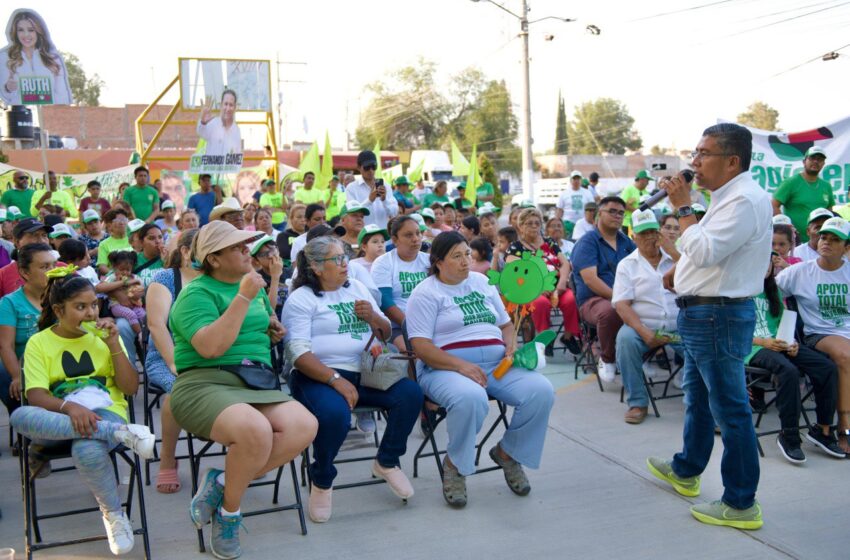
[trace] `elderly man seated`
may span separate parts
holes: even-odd
[[[662,249],[658,223],[652,210],[636,211],[632,214],[632,223],[637,249],[618,264],[613,290],[612,303],[624,324],[616,336],[616,363],[622,375],[623,383],[628,395],[628,409],[624,418],[626,423],[639,424],[644,420],[647,414],[649,399],[643,376],[643,356],[651,349],[659,347],[671,341],[670,337],[664,334],[676,331],[678,311],[675,302],[675,294],[665,289],[662,281],[663,275],[673,267],[675,261]],[[675,351],[680,352],[678,345],[672,345]]]

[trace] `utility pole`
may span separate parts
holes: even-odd
[[[521,30],[520,35],[522,42],[522,66],[523,90],[521,99],[522,167],[522,183],[524,198],[534,201],[534,180],[531,123],[530,78],[529,32],[528,13],[529,9],[527,0],[522,0],[522,9],[520,19]]]

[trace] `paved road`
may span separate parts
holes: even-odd
[[[681,442],[682,407],[680,398],[661,402],[661,418],[650,417],[640,426],[626,425],[621,419],[626,406],[620,403],[618,381],[601,394],[593,376],[573,381],[572,364],[559,357],[545,369],[558,390],[542,468],[529,474],[533,489],[527,498],[516,497],[508,490],[499,471],[483,474],[468,479],[469,505],[462,511],[451,510],[443,501],[434,460],[424,458],[419,478],[414,480],[416,494],[406,506],[383,485],[336,491],[333,518],[323,526],[308,522],[309,536],[301,536],[295,513],[285,512],[246,519],[242,540],[246,559],[298,558],[309,559],[372,558],[376,559],[493,558],[669,559],[800,558],[824,560],[850,558],[847,540],[850,461],[830,459],[804,444],[809,460],[804,466],[793,466],[782,459],[771,436],[761,439],[767,455],[763,460],[759,498],[764,508],[765,524],[761,531],[747,532],[701,525],[690,516],[687,508],[693,501],[718,499],[722,491],[719,472],[720,440],[703,481],[703,496],[694,500],[680,497],[645,471],[644,460],[649,454],[672,455]],[[151,486],[146,493],[154,559],[201,558],[187,513],[189,494],[187,467],[181,471],[185,489],[175,495],[160,495]],[[17,460],[8,452],[5,442],[0,447],[0,482],[5,491],[1,497],[0,545],[23,550],[22,517]],[[44,508],[94,502],[74,473],[60,473],[38,482]],[[47,538],[103,531],[97,513],[42,524]],[[105,542],[37,553],[38,558],[112,558]],[[340,466],[341,482],[368,478],[368,462]],[[262,507],[270,502],[269,488],[252,490],[243,508]],[[345,454],[362,453],[369,443],[364,438],[353,438]],[[402,462],[406,472],[412,473],[412,449]],[[284,483],[281,500],[292,500],[291,485]],[[130,558],[142,558],[139,539]],[[409,445],[418,446],[422,437],[414,432]]]

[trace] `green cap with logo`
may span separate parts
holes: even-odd
[[[405,185],[410,185],[410,183],[408,179],[405,175],[404,175],[397,177],[393,182],[394,186]]]
[[[825,208],[816,208],[810,212],[808,217],[807,224],[809,224],[814,221],[823,218],[831,218],[835,216],[835,214],[829,210]]]
[[[382,228],[375,224],[366,224],[358,235],[358,245],[362,246],[364,238],[371,235],[380,233],[383,237],[385,241],[389,239],[389,235],[386,229]]]
[[[653,211],[649,209],[643,211],[637,210],[632,213],[632,228],[635,233],[639,233],[650,230],[659,230],[660,227]]]
[[[255,256],[263,246],[270,243],[274,243],[275,241],[270,235],[265,235],[256,241],[252,242],[249,246],[251,256]]]
[[[827,220],[820,229],[819,234],[832,233],[841,239],[846,241],[850,236],[850,223],[842,218],[838,217],[834,217]]]
[[[651,181],[652,181],[656,180],[651,176],[650,172],[644,169],[645,170],[641,170],[635,175],[635,180],[643,179],[647,179]]]
[[[823,148],[816,146],[811,146],[805,153],[805,158],[816,156],[821,156],[826,159],[827,155]]]
[[[350,214],[359,212],[364,214],[366,216],[370,215],[370,210],[361,203],[356,201],[348,201],[343,207],[340,213],[340,217]]]

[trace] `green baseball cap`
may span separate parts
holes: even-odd
[[[647,179],[651,181],[655,181],[655,178],[651,176],[649,171],[645,170],[641,170],[635,175],[635,180],[642,179]]]
[[[385,241],[389,239],[389,235],[386,229],[380,227],[375,224],[366,224],[358,235],[358,245],[362,246],[364,238],[371,235],[380,233],[383,237]]]
[[[274,243],[275,241],[270,235],[264,235],[256,241],[252,242],[249,246],[251,256],[255,256],[263,246],[270,243]]]
[[[637,210],[632,213],[632,228],[635,233],[639,233],[650,230],[657,230],[661,229],[653,211],[649,209],[643,211]]]
[[[9,206],[7,209],[7,221],[15,221],[19,220],[24,217],[22,213],[18,207],[14,206]]]
[[[404,185],[410,185],[410,183],[408,179],[405,175],[403,175],[396,178],[393,183],[395,186]]]
[[[457,186],[456,188],[460,189],[461,188],[465,189],[467,185],[466,181],[461,181]]]
[[[361,203],[356,201],[350,201],[345,204],[342,209],[340,213],[340,217],[350,214],[359,212],[364,214],[366,216],[370,215],[371,211]]]
[[[850,223],[842,218],[838,217],[834,217],[827,220],[822,226],[819,231],[819,234],[827,233],[831,233],[843,240],[850,238]]]
[[[826,152],[821,147],[817,146],[811,146],[805,153],[806,158],[813,156],[819,155],[825,158],[827,157]]]

